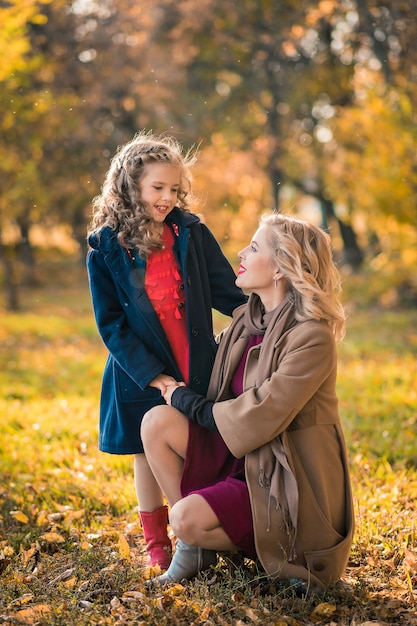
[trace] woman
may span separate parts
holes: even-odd
[[[172,407],[156,407],[145,415],[142,425],[142,436],[148,461],[171,506],[170,521],[172,530],[179,539],[175,555],[168,571],[157,579],[161,583],[189,578],[216,562],[216,551],[239,549],[260,561],[268,576],[279,579],[297,579],[305,581],[310,591],[316,591],[339,579],[345,568],[350,550],[354,525],[346,451],[338,410],[336,391],[336,341],[344,336],[345,314],[339,299],[340,279],[333,261],[329,236],[318,227],[284,215],[274,214],[263,218],[249,246],[239,253],[240,266],[236,284],[251,294],[248,303],[235,310],[232,323],[221,339],[206,399],[180,384],[169,386],[164,398]]]

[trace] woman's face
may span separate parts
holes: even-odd
[[[180,183],[180,171],[179,167],[164,163],[154,163],[146,166],[144,173],[140,181],[141,200],[146,204],[147,211],[150,217],[156,222],[162,223],[168,214],[172,211],[177,202]]]
[[[273,292],[275,287],[274,280],[277,270],[272,261],[272,251],[267,239],[267,234],[266,227],[262,226],[255,233],[249,245],[238,253],[240,263],[236,285],[245,291],[257,293],[262,300],[268,296],[269,292]]]

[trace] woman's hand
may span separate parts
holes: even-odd
[[[167,385],[165,393],[163,393],[163,396],[165,400],[168,405],[171,405],[171,397],[174,391],[179,387],[181,387],[186,386],[184,382],[180,382],[174,381],[174,384],[171,384]]]

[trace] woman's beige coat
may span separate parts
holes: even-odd
[[[259,360],[260,346],[252,348],[248,356],[244,376],[244,394],[229,400],[229,383],[247,345],[248,333],[243,324],[244,306],[236,310],[231,328],[240,336],[223,356],[217,381],[221,380],[213,410],[214,418],[220,433],[233,455],[239,458],[245,456],[246,475],[251,501],[256,546],[259,560],[269,576],[280,579],[297,578],[306,580],[314,591],[340,579],[347,564],[353,536],[354,524],[351,491],[345,444],[339,417],[336,390],[337,357],[334,337],[326,322],[310,321],[297,323],[280,336],[263,340],[261,357],[266,352],[273,355],[268,364]],[[280,490],[273,492],[274,472],[279,470]],[[295,510],[295,520],[289,524],[285,509]],[[265,467],[269,472],[270,484],[263,479]],[[261,380],[258,376],[259,371],[270,373]],[[294,476],[298,490],[294,497]],[[266,347],[265,341],[274,342]]]

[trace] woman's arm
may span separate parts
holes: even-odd
[[[213,413],[212,409],[214,402],[207,399],[180,383],[174,385],[168,386],[164,398],[166,402],[183,413],[189,420],[209,430],[218,430],[213,417]]]
[[[335,390],[336,372],[336,351],[334,339],[328,326],[315,322],[304,322],[289,333],[277,364],[272,366],[273,370],[270,377],[257,386],[249,389],[235,399],[218,402],[213,405],[213,416],[222,437],[234,456],[239,458],[269,442],[286,430],[297,415],[308,408],[314,418],[317,413],[323,414],[322,403],[326,404],[326,411],[330,412],[329,419],[337,415],[337,399]]]

